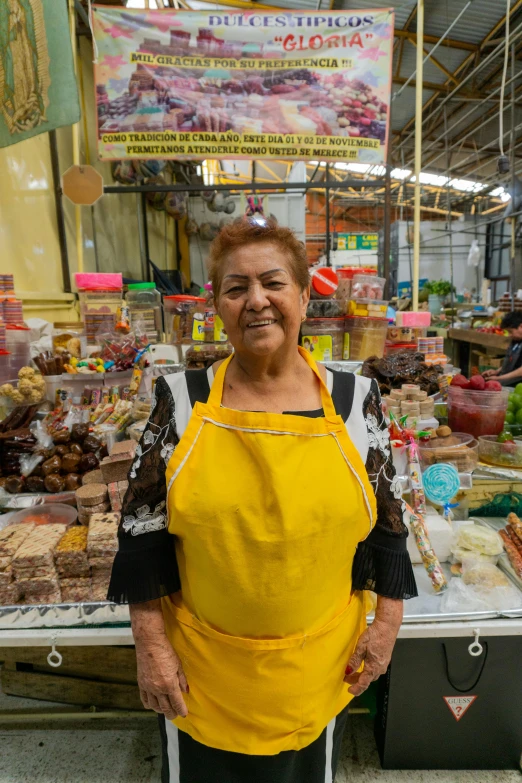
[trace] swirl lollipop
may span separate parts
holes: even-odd
[[[444,516],[449,522],[450,510],[458,504],[450,504],[451,499],[457,494],[460,486],[460,480],[458,472],[454,465],[445,463],[440,463],[429,466],[423,474],[423,481],[425,494],[429,500],[444,507]]]

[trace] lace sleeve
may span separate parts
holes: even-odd
[[[118,536],[119,548],[113,567],[108,599],[117,603],[138,603],[155,599],[179,591],[180,584],[174,546],[174,537],[168,533],[166,508],[167,496],[165,473],[167,464],[178,442],[175,423],[175,406],[173,397],[166,381],[160,377],[157,381],[152,399],[150,418],[136,451],[135,459],[129,473],[129,486],[124,499]]]
[[[412,567],[406,544],[408,531],[403,521],[403,504],[401,498],[401,486],[394,468],[387,425],[382,410],[380,395],[377,383],[374,379],[364,403],[363,412],[368,432],[369,446],[366,467],[370,481],[374,489],[377,503],[377,523],[371,534],[358,546],[353,567],[353,580],[354,590],[370,589],[382,596],[405,599],[417,596],[417,591]]]

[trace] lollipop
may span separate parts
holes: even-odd
[[[423,475],[424,491],[429,500],[443,506],[444,510],[444,516],[449,522],[451,510],[458,504],[450,504],[451,499],[455,497],[460,487],[460,480],[458,472],[454,465],[445,463],[438,463],[432,465],[427,468]]]

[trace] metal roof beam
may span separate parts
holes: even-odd
[[[500,29],[505,26],[506,16],[505,14],[481,42],[478,49],[481,50],[494,38]],[[475,58],[475,52],[473,52],[457,67],[453,74],[456,77],[470,65]],[[483,67],[485,63],[493,59],[496,52],[496,49],[483,61],[478,63],[475,69],[474,68],[466,78],[467,81],[474,72],[474,71]],[[424,105],[423,110],[423,114],[436,101],[441,92],[435,92]],[[515,0],[510,13],[511,19],[522,6],[522,0]],[[412,117],[401,131],[401,135],[408,132],[412,126],[414,121]],[[399,148],[403,146],[413,135],[414,131],[408,133],[408,136],[400,143]],[[425,121],[430,118],[428,116]]]
[[[444,38],[443,45],[449,48],[453,48],[471,52],[477,52],[480,45],[454,39]],[[405,29],[396,29],[394,32],[395,37],[400,39],[403,38],[411,39],[416,43],[417,39],[417,35]],[[424,43],[437,44],[440,39],[439,37],[430,35],[424,35]]]

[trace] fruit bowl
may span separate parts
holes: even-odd
[[[496,435],[479,436],[479,459],[483,462],[494,465],[511,468],[522,468],[522,438],[518,437],[514,437],[513,441],[507,441],[499,443]]]

